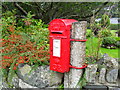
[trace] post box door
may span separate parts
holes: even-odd
[[[68,39],[62,38],[50,38],[53,40],[51,40],[53,44],[51,48],[51,52],[50,59],[51,57],[50,64],[50,70],[51,70],[64,73],[64,72],[68,72],[69,71],[69,67],[70,61],[69,62],[70,58],[69,60],[70,56],[70,53],[69,55],[70,50],[69,46],[70,48],[70,41],[66,40]]]

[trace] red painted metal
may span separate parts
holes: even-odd
[[[89,65],[82,65],[82,67],[77,67],[70,65],[69,66],[70,68],[81,69],[85,68]]]
[[[71,66],[70,65],[70,41],[74,40],[72,39],[70,39],[70,34],[71,26],[73,22],[78,22],[77,20],[71,19],[55,19],[51,21],[48,28],[50,31],[50,36],[49,34],[50,40],[50,70],[51,70],[63,73],[66,72],[68,72],[69,71]],[[80,41],[82,40],[77,40]],[[83,41],[85,41],[84,39]]]
[[[75,41],[86,42],[88,40],[82,40],[70,39],[70,41]]]

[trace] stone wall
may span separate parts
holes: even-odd
[[[119,68],[118,65],[119,67],[118,63],[118,59],[112,58],[110,57],[106,54],[104,54],[103,59],[102,57],[101,61],[100,61],[95,64],[91,64],[87,66],[89,67],[87,67],[85,72],[86,72],[87,85],[105,85],[109,87],[118,87],[120,82],[120,80],[119,82],[120,77],[118,77],[118,72]]]
[[[64,74],[52,71],[49,70],[49,66],[41,66],[37,68],[34,70],[31,69],[31,66],[30,66],[26,64],[20,64],[18,68],[19,68],[15,76],[14,77],[12,82],[15,88],[57,88],[62,84],[64,83],[63,78],[64,78]],[[89,64],[87,68],[85,70],[86,75],[87,85],[100,85],[98,86],[102,85],[107,86],[111,88],[112,87],[116,87],[120,86],[118,85],[120,77],[119,79],[118,74],[118,60],[114,58],[109,57],[107,54],[104,54],[103,58],[95,64]],[[3,82],[4,80],[3,84],[3,88],[8,88],[8,86],[4,79]]]
[[[26,64],[24,65],[19,65],[19,68],[16,75],[14,77],[12,82],[15,88],[49,88],[53,87],[55,88],[59,87],[62,83],[63,74],[61,73],[56,72],[52,71],[49,70],[49,66],[41,66],[37,68],[34,70],[32,70],[31,66],[30,66]],[[6,84],[4,81],[3,86],[4,88],[8,88],[7,82]]]

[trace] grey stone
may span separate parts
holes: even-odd
[[[56,86],[57,84],[57,86],[62,83],[63,74],[54,72],[50,72],[49,83],[50,86],[54,86],[55,85]]]
[[[107,73],[106,78],[107,82],[112,83],[118,82],[117,81],[118,73],[118,69],[113,69],[111,70]]]
[[[19,88],[37,88],[39,87],[35,87],[28,84],[24,82],[20,79],[19,80]]]
[[[111,61],[113,65],[113,68],[118,68],[118,62],[115,58],[111,58]]]
[[[2,70],[0,70],[0,90],[2,89]]]
[[[118,87],[108,87],[109,90],[120,90],[120,88]]]
[[[84,90],[108,90],[107,87],[108,86],[102,85],[87,85],[83,87],[86,89]]]
[[[102,64],[104,63],[104,59],[102,58],[100,58],[99,61],[96,62],[96,63],[101,65]]]
[[[10,81],[8,85],[8,81],[7,83],[6,79],[3,75],[2,80],[2,84],[1,88],[10,88],[10,86],[14,88],[19,88],[19,79],[15,73],[13,77],[12,76],[12,80],[11,83]],[[1,90],[1,89],[0,88],[0,90]]]
[[[24,65],[23,67],[19,68],[18,72],[17,73],[18,77],[22,79],[25,83],[29,84],[29,85],[41,88],[49,87],[53,86],[57,86],[61,84],[62,82],[63,74],[61,73],[54,72],[49,70],[49,66],[45,65],[46,66],[41,66],[36,69],[32,71],[31,70],[31,67],[28,65]],[[30,74],[30,70],[31,72]]]
[[[99,83],[105,83],[105,80],[106,68],[101,68],[99,78]]]
[[[9,84],[8,86],[7,82],[2,82],[2,87],[0,88],[9,88]]]
[[[110,61],[110,56],[109,58],[108,54],[105,53],[103,56],[104,62],[105,63],[109,61]]]
[[[104,63],[108,68],[118,68],[118,63],[117,59],[113,58],[108,56],[108,54],[105,54],[103,55]]]
[[[92,65],[88,65],[87,69],[86,67],[86,73],[85,71],[86,75],[86,78],[87,82],[91,83],[95,83],[96,81],[96,73],[98,66],[97,64],[90,64]]]
[[[26,64],[26,65],[21,66],[23,67],[19,67],[19,70],[22,76],[24,76],[28,74],[31,70],[31,67],[30,66]],[[21,65],[21,64],[20,63],[20,65]]]
[[[19,79],[17,75],[15,74],[13,78],[12,79],[12,84],[14,87],[15,88],[19,88]]]
[[[0,88],[9,88],[9,86],[7,82],[6,83],[6,78],[4,77],[2,77],[2,87]]]
[[[27,64],[24,63],[22,63],[18,65],[18,68],[20,68],[24,66],[25,65]]]

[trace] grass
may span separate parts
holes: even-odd
[[[90,38],[88,38],[86,44],[86,49],[87,47],[86,51],[86,55],[89,55],[94,56],[97,50],[98,42],[98,38],[94,37]],[[100,52],[102,55],[106,53],[111,57],[116,58],[118,58],[118,51],[120,51],[120,49],[116,48],[118,49],[109,49],[100,47]],[[111,30],[113,34],[116,30]],[[88,29],[87,32],[90,32],[92,30]]]
[[[86,46],[87,47],[86,52],[87,56],[89,54],[91,54],[93,57],[97,49],[98,43],[97,45],[98,39],[99,38],[93,37],[92,39],[88,38],[90,39],[87,39]],[[118,50],[120,50],[120,49],[116,48],[118,49],[109,49],[100,47],[100,52],[102,55],[106,53],[110,56],[114,58],[118,58]]]
[[[120,50],[120,49],[116,48],[118,49],[112,49],[100,48],[101,50],[102,55],[103,54],[106,53],[110,56],[114,58],[118,58],[118,50]]]
[[[111,30],[112,33],[114,33],[118,31],[119,30]]]

